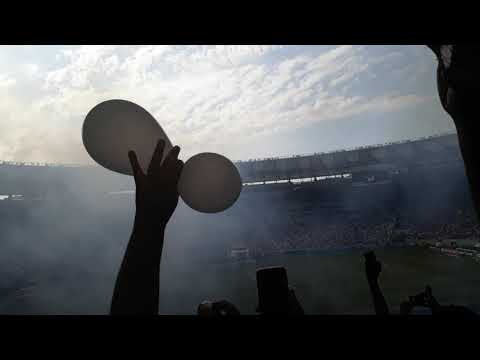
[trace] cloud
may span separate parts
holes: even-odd
[[[408,69],[408,63],[402,62],[402,48],[388,49],[377,55],[371,55],[368,47],[358,46],[318,47],[253,46],[81,46],[51,53],[53,69],[34,63],[30,58],[25,63],[25,73],[31,75],[16,84],[14,79],[0,76],[0,128],[3,129],[0,148],[0,157],[4,159],[71,162],[91,162],[81,143],[81,125],[85,115],[98,102],[112,98],[129,99],[143,106],[155,116],[174,142],[182,145],[185,156],[202,151],[222,151],[228,156],[232,146],[277,132],[286,132],[320,122],[344,118],[371,112],[392,112],[415,106],[430,100],[425,94],[383,91],[376,69],[386,66],[393,74]],[[5,94],[5,87],[17,87],[17,94]],[[22,89],[29,89],[29,99],[22,96]]]
[[[0,73],[0,88],[1,90],[5,90],[15,85],[16,84],[16,80],[12,78],[5,75],[1,75]]]

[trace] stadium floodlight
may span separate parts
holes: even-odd
[[[112,171],[132,176],[133,174],[128,157],[128,151],[132,150],[136,152],[141,167],[146,170],[158,140],[163,139],[165,143],[164,158],[173,146],[167,135],[153,116],[146,110],[140,106],[130,101],[116,99],[102,102],[94,107],[87,115],[83,124],[82,135],[84,145],[89,155],[100,165]],[[181,197],[187,205],[198,211],[206,213],[215,213],[225,210],[234,204],[240,194],[242,187],[240,175],[235,165],[228,159],[221,155],[213,153],[200,153],[187,160],[179,180],[178,190]]]

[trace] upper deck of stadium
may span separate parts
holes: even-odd
[[[384,171],[422,166],[432,166],[461,161],[461,155],[459,149],[457,136],[453,133],[449,133],[412,140],[360,147],[329,152],[279,158],[257,159],[237,162],[236,164],[242,176],[243,182],[254,182],[325,176],[346,173]]]
[[[450,164],[461,164],[461,155],[459,149],[456,133],[448,133],[418,139],[319,153],[276,158],[256,159],[235,162],[244,183],[249,183],[318,177],[349,173],[349,174],[399,170],[428,166],[442,166]],[[97,166],[74,165],[39,163],[5,162],[0,162],[0,194],[24,194],[32,192],[45,192],[54,189],[59,190],[62,183],[67,183],[102,191],[119,191],[133,188],[132,177],[117,174]]]

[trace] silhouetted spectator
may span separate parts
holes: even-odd
[[[440,100],[444,109],[452,118],[456,127],[461,152],[464,160],[467,177],[469,181],[472,197],[477,213],[477,217],[480,216],[480,151],[478,151],[479,124],[477,119],[479,110],[478,97],[480,90],[480,45],[432,45],[427,45],[434,52],[438,59],[437,76],[437,84]]]
[[[476,317],[475,313],[466,307],[462,306],[454,305],[443,306],[439,304],[433,295],[431,287],[427,285],[425,290],[426,291],[415,296],[411,296],[409,300],[402,303],[400,307],[400,313],[403,315],[408,315],[419,313],[414,311],[416,309],[429,309],[429,314],[437,316],[471,317]]]
[[[365,254],[365,267],[366,275],[374,304],[375,312],[378,315],[384,316],[389,314],[389,309],[378,283],[378,278],[381,272],[382,267],[380,262],[377,260],[373,251],[371,251]]]

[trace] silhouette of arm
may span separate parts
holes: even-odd
[[[476,95],[480,92],[480,69],[478,64],[480,59],[480,45],[435,45],[431,44],[427,46],[435,53],[438,60],[437,75],[437,85],[439,97],[443,108],[452,118],[456,127],[461,153],[464,161],[466,174],[468,179],[477,217],[480,216],[480,152],[478,146],[479,127],[477,118],[480,108]]]
[[[178,203],[177,183],[184,163],[177,158],[180,150],[177,146],[173,148],[161,164],[165,142],[159,140],[146,174],[142,171],[134,151],[128,154],[134,175],[136,187],[136,211],[133,229],[117,278],[111,305],[111,315],[156,315],[158,311],[159,294],[160,262],[162,253],[165,228]]]
[[[389,309],[378,283],[378,277],[381,271],[381,262],[377,261],[373,252],[365,254],[366,261],[365,262],[365,266],[366,274],[373,301],[376,314],[384,316],[389,314]]]

